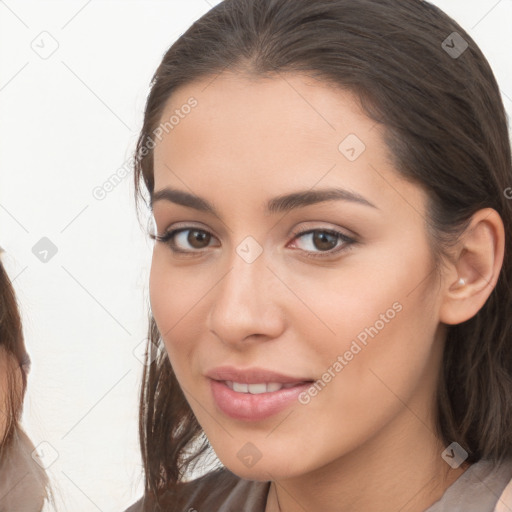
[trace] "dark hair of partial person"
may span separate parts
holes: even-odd
[[[27,383],[27,369],[29,365],[29,357],[25,349],[23,338],[21,321],[13,288],[10,280],[0,260],[0,348],[2,357],[12,358],[16,361],[15,365],[5,364],[6,393],[3,410],[5,426],[3,434],[0,438],[0,459],[3,452],[9,445],[16,430],[19,426],[19,422],[22,411],[22,405]]]
[[[428,194],[428,234],[438,270],[447,250],[466,228],[473,213],[487,207],[495,209],[502,218],[507,236],[511,232],[512,209],[503,192],[512,182],[511,152],[505,111],[498,84],[487,60],[468,33],[445,13],[425,0],[224,0],[199,19],[168,49],[153,77],[135,153],[135,195],[137,206],[148,205],[154,188],[153,151],[148,148],[168,100],[178,88],[199,80],[213,78],[225,71],[251,78],[277,78],[299,73],[354,94],[367,116],[382,126],[383,136],[398,174],[423,188]],[[507,246],[499,279],[486,303],[472,319],[448,328],[437,394],[436,419],[439,438],[447,445],[456,440],[468,453],[468,463],[485,458],[498,462],[512,454],[512,304],[510,294],[512,255]],[[184,475],[211,447],[184,396],[164,349],[157,353],[162,344],[154,319],[150,316],[148,358],[157,358],[145,366],[141,391],[139,424],[148,511],[164,492],[178,495]],[[454,31],[469,45],[459,56],[447,53],[447,46],[454,48]]]
[[[27,386],[27,378],[30,366],[30,359],[25,346],[21,319],[13,285],[0,259],[0,364],[2,368],[0,398],[0,465],[0,510],[20,510],[29,505],[31,510],[42,510],[45,499],[54,504],[54,498],[50,488],[48,477],[42,466],[36,463],[32,457],[34,446],[22,427],[20,423]],[[4,252],[0,247],[0,253]]]

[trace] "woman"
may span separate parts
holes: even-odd
[[[42,510],[45,501],[49,496],[47,488],[48,482],[46,474],[33,458],[34,446],[19,424],[22,411],[23,399],[26,389],[30,360],[25,348],[22,332],[22,328],[13,288],[5,269],[0,260],[0,419],[0,512],[38,512]]]
[[[512,506],[506,487],[512,477],[512,430],[511,255],[504,247],[512,226],[512,210],[503,191],[512,183],[511,153],[504,108],[494,75],[477,45],[457,23],[426,1],[413,0],[225,0],[209,11],[170,47],[154,76],[136,152],[136,192],[149,203],[155,222],[155,242],[150,279],[151,328],[140,402],[140,436],[145,474],[145,496],[129,511],[380,511],[492,511]],[[217,468],[204,469],[213,451],[220,461]],[[206,474],[192,480],[194,467]]]

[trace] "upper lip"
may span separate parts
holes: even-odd
[[[271,382],[276,383],[298,383],[311,381],[311,379],[300,377],[289,376],[262,368],[254,367],[244,369],[227,366],[220,367],[217,367],[207,372],[206,376],[212,379],[220,381],[233,381],[239,383],[253,384],[260,383],[267,383]]]

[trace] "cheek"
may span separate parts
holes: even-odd
[[[360,252],[340,263],[339,268],[333,269],[327,274],[325,269],[303,272],[299,279],[295,276],[287,276],[289,281],[294,281],[294,289],[300,297],[304,298],[309,311],[300,306],[286,311],[294,317],[294,322],[307,332],[318,331],[317,335],[303,337],[314,342],[320,354],[329,351],[331,356],[349,349],[352,341],[357,339],[363,347],[373,339],[389,338],[391,344],[401,329],[410,329],[406,326],[411,323],[435,323],[435,298],[432,293],[426,293],[426,279],[431,271],[432,264],[430,254],[422,239],[407,246],[382,247]]]
[[[202,279],[194,278],[194,269],[182,267],[172,267],[169,263],[164,247],[155,247],[152,262],[149,281],[149,293],[152,313],[172,363],[177,358],[184,357],[193,347],[187,340],[194,339],[196,330],[201,328],[196,319],[205,318],[204,314],[205,294],[213,285]]]
[[[435,367],[432,363],[436,329],[438,325],[438,299],[431,274],[432,262],[428,248],[422,239],[407,247],[395,247],[393,251],[380,251],[377,258],[366,261],[362,258],[354,259],[354,263],[344,267],[342,272],[335,274],[320,287],[315,276],[302,280],[301,296],[310,297],[310,302],[322,323],[297,316],[296,323],[301,326],[301,333],[314,347],[322,382],[319,386],[322,394],[331,396],[329,391],[324,393],[322,389],[330,387],[335,395],[335,400],[345,402],[349,409],[359,409],[362,404],[375,403],[375,411],[395,392],[400,396],[407,396],[412,393],[423,375],[433,376]],[[330,329],[322,327],[323,336],[318,336],[318,327],[322,324]]]
[[[440,352],[435,342],[436,321],[434,313],[429,317],[427,308],[421,309],[420,304],[424,305],[425,299],[403,294],[393,310],[394,315],[384,308],[389,304],[385,299],[381,308],[372,309],[372,313],[368,322],[362,326],[358,323],[351,325],[352,336],[343,338],[330,358],[330,365],[337,361],[332,387],[325,392],[325,400],[319,400],[317,405],[320,409],[329,402],[337,403],[340,412],[337,414],[340,426],[350,430],[350,423],[356,418],[361,428],[376,431],[398,412],[403,403],[409,403],[422,417],[428,407],[430,394],[434,392],[436,384],[436,374],[439,363]],[[388,323],[378,317],[383,312]],[[342,360],[337,359],[338,354],[342,356]],[[347,416],[346,411],[353,413]]]
[[[315,404],[311,402],[311,415],[320,414],[331,404],[336,404],[333,414],[334,420],[330,426],[325,426],[329,431],[338,429],[348,433],[347,438],[356,444],[370,438],[400,414],[407,403],[405,418],[413,422],[420,418],[427,418],[432,396],[434,396],[441,353],[438,345],[434,344],[434,327],[419,316],[417,307],[412,300],[401,299],[402,308],[387,324],[373,323],[358,332],[366,334],[364,345],[355,337],[350,341],[342,341],[343,349],[336,352],[344,358],[337,368],[340,372],[333,371],[336,376],[319,394]]]

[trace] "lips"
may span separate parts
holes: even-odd
[[[306,382],[310,382],[314,380],[306,377],[296,377],[283,374],[269,370],[257,367],[242,369],[226,366],[214,368],[205,375],[214,380],[226,382],[234,382],[242,384],[258,384],[265,383],[292,384],[296,385]]]
[[[260,421],[276,414],[291,405],[297,402],[298,395],[308,388],[311,384],[312,380],[282,374],[260,368],[252,368],[244,370],[228,367],[220,367],[208,372],[207,375],[210,379],[212,398],[221,412],[234,419],[246,421]]]
[[[239,392],[230,389],[225,382],[210,379],[210,387],[213,400],[217,407],[219,412],[233,419],[252,422],[261,421],[271,417],[281,412],[294,404],[297,405],[300,394],[305,392],[311,384],[309,382],[301,385],[294,385],[288,389],[283,388],[277,391],[258,394]]]

